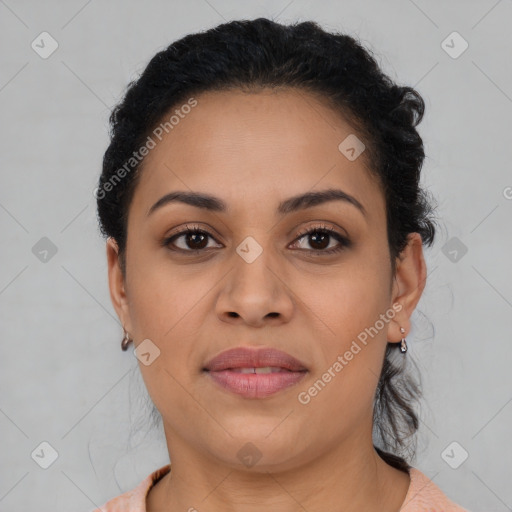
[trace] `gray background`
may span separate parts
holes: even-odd
[[[120,99],[125,86],[140,73],[151,56],[177,38],[231,19],[264,16],[285,22],[314,19],[325,28],[359,36],[394,80],[416,87],[427,103],[426,116],[419,129],[426,146],[423,184],[437,196],[442,226],[433,248],[426,251],[429,281],[414,316],[408,355],[416,360],[422,375],[425,400],[422,407],[418,455],[415,464],[453,499],[473,511],[512,511],[511,462],[512,379],[510,370],[512,318],[511,239],[512,191],[510,118],[512,114],[511,0],[457,1],[396,0],[389,2],[278,0],[251,2],[208,0],[134,2],[81,0],[65,2],[0,0],[0,105],[2,116],[0,206],[2,257],[0,269],[0,321],[2,345],[0,368],[0,511],[87,511],[132,487],[169,460],[162,432],[151,428],[147,395],[132,351],[120,351],[121,328],[108,295],[105,247],[97,228],[93,193],[107,142],[108,110]],[[60,45],[50,57],[43,59],[30,46],[46,30]],[[45,470],[30,456],[45,440],[58,452],[58,458]],[[470,44],[458,58],[449,55],[441,43],[455,30]],[[460,50],[462,41],[447,39],[453,53]],[[58,250],[55,255],[37,252],[51,244]],[[464,449],[469,456],[456,470],[449,466],[462,459]]]

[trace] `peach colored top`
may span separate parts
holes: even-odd
[[[408,491],[399,512],[471,512],[452,501],[445,495],[437,485],[432,482],[429,478],[416,468],[410,468],[409,473],[411,480]],[[146,496],[153,485],[170,471],[171,465],[167,464],[152,473],[133,489],[110,500],[99,508],[95,509],[90,512],[146,512]]]

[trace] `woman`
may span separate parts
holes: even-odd
[[[325,32],[313,21],[286,26],[262,18],[226,23],[202,33],[188,35],[156,54],[111,115],[112,132],[96,194],[100,227],[107,240],[108,277],[112,302],[125,330],[124,351],[132,341],[146,387],[162,418],[171,463],[153,472],[134,489],[107,502],[101,511],[260,511],[378,510],[382,512],[431,510],[464,511],[407,460],[419,422],[413,406],[420,394],[417,382],[405,373],[410,318],[422,294],[427,276],[422,244],[432,245],[435,231],[431,204],[418,184],[425,151],[416,127],[423,117],[424,101],[414,89],[395,85],[379,68],[372,55],[350,36]]]

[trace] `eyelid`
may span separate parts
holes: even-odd
[[[318,225],[313,225],[303,229],[296,235],[296,239],[298,239],[305,235],[311,233],[309,232],[317,230],[320,231],[331,231],[344,238],[348,238],[348,235],[345,233],[340,233],[340,228],[333,224],[328,222],[322,221],[311,221],[321,223]]]
[[[184,227],[182,226],[178,228],[174,229],[167,235],[165,237],[167,240],[175,236],[185,234],[190,231],[197,231],[206,233],[213,238],[219,243],[217,239],[222,238],[215,229],[208,225],[202,226],[201,223],[195,222],[187,222]]]

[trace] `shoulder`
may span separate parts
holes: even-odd
[[[452,501],[444,493],[434,482],[418,469],[411,467],[409,471],[411,481],[408,492],[400,509],[401,512],[471,512]]]
[[[109,500],[100,507],[93,510],[90,512],[146,512],[146,496],[153,485],[161,478],[170,471],[170,464],[167,464],[151,473],[134,488],[120,495]]]

